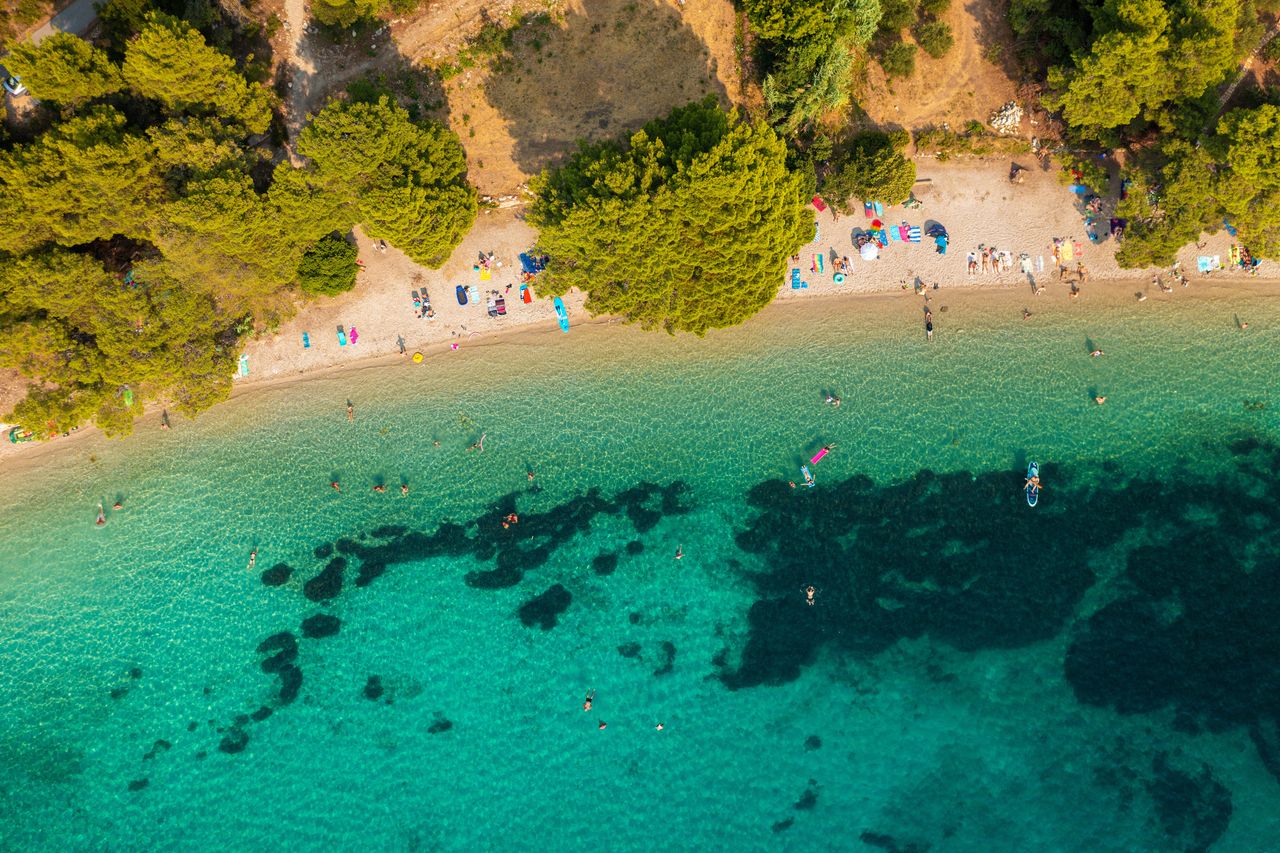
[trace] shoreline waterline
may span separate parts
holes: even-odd
[[[932,301],[941,336],[947,320],[943,313],[953,306],[971,311],[976,304],[993,309],[990,318],[994,326],[1021,324],[1022,308],[1049,316],[1129,307],[1137,312],[1158,310],[1164,304],[1179,304],[1189,298],[1199,304],[1235,299],[1272,298],[1280,294],[1280,279],[1205,279],[1166,297],[1160,293],[1138,303],[1130,280],[1092,282],[1078,299],[1069,299],[1063,285],[1050,285],[1048,291],[1037,296],[1027,285],[966,283],[922,291]],[[541,320],[456,339],[461,352],[454,354],[450,341],[439,341],[405,353],[376,353],[337,364],[325,364],[288,374],[238,380],[224,406],[279,389],[291,388],[301,383],[345,377],[355,380],[364,373],[400,365],[413,370],[430,370],[438,357],[465,358],[468,352],[532,342],[559,342],[572,348],[580,338],[564,335],[554,321]],[[883,326],[893,322],[879,315],[897,308],[921,304],[921,296],[908,289],[887,287],[875,290],[824,291],[805,296],[778,298],[740,326],[710,331],[706,339],[714,340],[768,323],[787,322],[787,318],[812,311],[820,323],[824,312],[842,307],[870,306]],[[49,441],[24,444],[0,443],[0,470],[18,474],[37,462],[71,450],[87,439],[102,434],[96,427],[86,426],[72,434]],[[574,322],[573,329],[581,331],[614,327],[633,333],[641,331],[609,315]],[[122,440],[136,440],[141,432],[158,429],[162,405],[154,404],[136,421],[134,433]],[[171,415],[177,429],[189,428],[192,421]],[[409,359],[413,352],[422,352],[428,361],[414,365]],[[1207,326],[1232,319],[1204,317]],[[698,342],[697,337],[682,335],[671,340]],[[659,332],[640,332],[654,337],[671,338]],[[904,326],[904,335],[914,331]]]

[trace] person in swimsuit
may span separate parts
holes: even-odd
[[[1033,488],[1038,489],[1042,488],[1039,476],[1038,475],[1027,479],[1024,485],[1024,490],[1029,490]]]
[[[1095,358],[1100,357],[1104,355],[1103,351],[1099,349],[1094,349],[1090,354],[1090,356]]]
[[[351,401],[347,400],[347,408],[346,409],[349,422],[354,422],[354,407]]]
[[[595,694],[595,690],[589,690],[585,697],[583,705],[583,712],[590,711],[592,707]]]
[[[674,558],[674,559],[678,560],[682,559],[684,555],[682,549],[682,545],[678,545]]]
[[[468,448],[468,452],[475,450],[477,450],[483,454],[483,442],[488,433],[483,433],[479,440],[473,444]]]
[[[816,588],[810,584],[805,590],[807,605],[811,606],[815,605]]]
[[[402,496],[407,496],[409,493],[409,488],[407,484],[402,483],[400,488]]]
[[[1105,404],[1107,397],[1103,395],[1099,395],[1094,398],[1096,404],[1101,405]]]
[[[925,318],[925,327],[927,340],[932,341],[933,329],[932,315],[931,311],[926,311]]]
[[[373,491],[379,493],[385,493],[386,489],[385,485],[377,484],[373,486]]]
[[[124,507],[122,507],[122,503],[120,501],[116,501],[113,505],[113,509],[116,510],[120,510]]]
[[[337,492],[341,492],[340,482],[336,481],[331,481],[330,486],[333,490]]]
[[[248,565],[248,569],[251,570],[253,569],[256,563],[256,559],[257,551],[255,547],[251,552],[249,559]]]
[[[102,503],[100,503],[98,509],[97,517],[95,523],[97,526],[101,526],[105,525],[106,521],[104,509]]]

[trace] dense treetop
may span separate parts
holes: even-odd
[[[57,433],[90,418],[111,433],[127,432],[146,400],[163,398],[180,411],[195,413],[227,395],[239,337],[259,323],[271,325],[290,313],[299,281],[311,292],[339,292],[354,279],[354,258],[339,257],[346,241],[325,239],[361,224],[423,262],[441,264],[476,217],[476,193],[466,182],[464,157],[458,139],[439,125],[414,123],[393,104],[332,104],[321,112],[298,146],[312,161],[300,169],[283,161],[270,172],[260,167],[271,153],[254,145],[271,122],[274,97],[182,20],[113,0],[116,24],[128,37],[119,67],[106,54],[72,36],[54,36],[38,46],[18,46],[16,64],[32,91],[64,105],[61,118],[32,142],[0,151],[0,206],[7,214],[0,236],[0,366],[15,367],[34,383],[12,418],[42,434]]]
[[[768,126],[745,122],[710,99],[674,110],[667,118],[649,124],[624,144],[585,145],[562,167],[546,172],[531,184],[536,196],[528,220],[541,229],[539,247],[552,256],[542,289],[553,296],[576,286],[588,292],[587,308],[593,312],[617,314],[644,327],[698,333],[740,323],[764,307],[776,294],[783,275],[785,259],[812,235],[812,219],[805,206],[811,187],[801,175],[787,171],[785,145]]]

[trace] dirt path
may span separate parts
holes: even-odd
[[[285,149],[294,165],[300,165],[294,149],[294,144],[307,112],[307,93],[311,90],[316,74],[316,68],[309,47],[310,36],[307,29],[309,18],[307,14],[305,0],[285,0],[285,20],[283,26],[287,34],[287,51],[288,95],[283,106],[288,137]]]

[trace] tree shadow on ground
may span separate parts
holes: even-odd
[[[570,11],[559,25],[516,32],[511,48],[497,59],[484,84],[484,96],[505,121],[515,144],[512,158],[525,173],[535,173],[574,148],[576,141],[614,138],[710,92],[728,104],[728,94],[718,78],[716,64],[703,41],[684,23],[678,10],[655,0],[592,0],[584,12]]]

